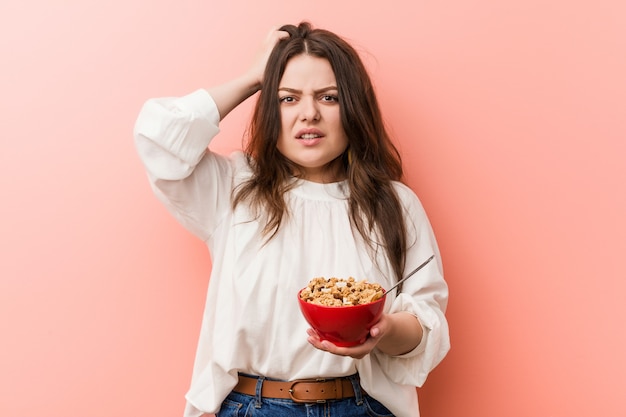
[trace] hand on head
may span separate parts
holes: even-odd
[[[252,64],[248,71],[248,75],[258,81],[259,87],[263,81],[265,68],[269,57],[273,49],[280,40],[291,36],[287,32],[279,30],[278,27],[273,27],[269,32],[262,43]]]

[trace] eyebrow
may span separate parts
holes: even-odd
[[[296,94],[301,94],[302,92],[303,91],[287,87],[282,87],[278,88],[278,91],[283,91]],[[329,86],[314,91],[314,94],[324,93],[325,92],[333,90],[337,90],[339,89],[335,86]]]

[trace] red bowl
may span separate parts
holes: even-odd
[[[301,289],[297,295],[300,308],[303,315],[306,320],[318,333],[321,338],[329,341],[338,346],[346,347],[361,344],[368,338],[370,328],[381,318],[383,312],[385,300],[385,294],[379,299],[373,302],[359,305],[341,306],[327,306],[306,302],[300,298]]]

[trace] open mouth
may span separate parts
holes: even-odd
[[[321,134],[313,133],[306,133],[297,137],[298,139],[302,139],[307,140],[314,139],[322,137],[322,135]]]

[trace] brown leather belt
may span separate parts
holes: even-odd
[[[341,378],[323,379],[308,379],[289,381],[279,381],[264,379],[262,383],[261,392],[261,396],[267,398],[290,399],[298,403],[323,403],[329,400],[337,400],[347,398],[355,397],[355,395],[352,383],[346,376]],[[252,396],[256,395],[256,389],[258,378],[243,375],[239,375],[239,380],[233,391]]]

